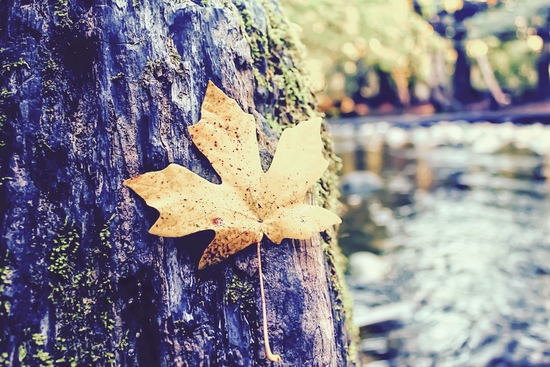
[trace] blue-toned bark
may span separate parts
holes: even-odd
[[[198,258],[211,237],[204,233],[176,239],[163,239],[147,233],[158,214],[121,183],[126,179],[176,162],[217,183],[216,173],[190,140],[187,127],[199,121],[200,106],[209,79],[256,117],[262,158],[267,166],[277,141],[272,121],[287,125],[292,116],[277,121],[268,113],[278,113],[291,97],[285,88],[269,88],[268,68],[260,69],[248,18],[265,34],[269,31],[269,16],[278,10],[265,2],[125,0],[121,1],[65,0],[9,0],[0,2],[0,141],[0,237],[0,366],[270,366],[264,355],[257,269],[254,246],[210,269],[197,271]],[[264,243],[264,273],[268,295],[268,318],[272,349],[283,357],[283,366],[346,366],[348,341],[332,261],[323,250],[320,236],[309,241],[284,241],[280,246]],[[275,55],[293,68],[291,56]],[[278,52],[286,52],[284,42]]]

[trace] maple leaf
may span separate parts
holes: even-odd
[[[219,262],[254,243],[260,243],[264,235],[278,245],[284,238],[305,239],[340,222],[340,218],[329,210],[305,203],[307,192],[329,166],[322,154],[323,147],[320,135],[321,118],[315,118],[283,131],[272,162],[267,172],[263,172],[261,167],[254,116],[244,113],[233,99],[229,98],[210,81],[201,109],[201,120],[189,129],[191,138],[199,150],[205,155],[221,178],[222,184],[213,184],[180,165],[172,164],[160,171],[146,173],[123,182],[144,199],[148,205],[158,209],[160,216],[150,230],[151,234],[167,237],[179,237],[203,230],[213,230],[217,233],[204,252],[199,263],[199,269]]]

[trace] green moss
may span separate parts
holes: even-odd
[[[113,288],[110,271],[109,254],[112,247],[110,240],[110,227],[113,216],[105,224],[98,234],[98,241],[87,248],[82,248],[81,234],[77,225],[66,219],[53,242],[53,246],[49,258],[50,262],[48,266],[51,280],[50,284],[51,290],[50,298],[55,308],[56,329],[55,348],[56,363],[64,363],[71,366],[90,365],[112,365],[115,361],[114,347],[116,343],[112,340],[105,340],[105,335],[111,335],[114,328],[114,317],[112,307]]]
[[[6,250],[3,256],[0,257],[0,319],[6,320],[9,315],[11,305],[8,298],[4,294],[6,287],[11,284],[10,275],[12,270],[9,264],[9,252],[10,251]],[[10,337],[7,328],[3,328],[3,330],[0,334],[0,346],[5,347]],[[4,352],[0,356],[0,366],[8,366],[10,365],[8,353]]]
[[[42,334],[36,333],[32,335],[32,341],[34,342],[35,352],[32,356],[38,364],[42,367],[53,367],[54,365],[52,358],[49,353],[43,350],[45,338]]]
[[[56,25],[62,28],[70,28],[73,24],[72,20],[69,17],[69,0],[57,0],[55,6],[54,15],[56,18]]]
[[[10,267],[7,263],[9,254],[9,250],[6,250],[5,256],[2,260],[3,265],[0,269],[0,294],[4,293],[5,287],[5,286],[10,284],[10,279],[9,281],[8,276],[10,271]]]
[[[44,350],[45,346],[45,336],[39,333],[35,333],[31,334],[29,327],[22,332],[26,340],[20,344],[17,350],[17,359],[22,367],[53,367],[56,365],[52,357],[48,352]]]
[[[57,86],[55,81],[59,68],[57,64],[54,60],[50,58],[46,62],[42,70],[43,73],[42,78],[42,84],[44,95],[49,96],[54,96],[57,92]]]
[[[278,119],[274,116],[268,111],[267,110],[265,116],[267,124],[269,125],[271,129],[277,132],[281,133],[283,129],[282,128],[278,123]]]
[[[256,106],[266,118],[268,124],[274,131],[281,131],[300,122],[322,114],[316,110],[316,100],[312,92],[308,75],[303,72],[304,47],[299,40],[293,27],[281,14],[280,10],[268,0],[259,0],[265,11],[268,18],[267,30],[261,29],[254,21],[252,13],[244,1],[235,0],[234,4],[241,18],[246,38],[250,46],[253,63],[253,72],[257,85],[265,88],[271,93],[266,106]],[[350,335],[355,339],[349,347],[350,360],[354,359],[355,347],[358,331],[351,321],[352,301],[344,281],[344,270],[347,262],[337,243],[335,234],[328,230],[323,236],[325,254],[329,263],[334,264],[330,277],[332,286],[337,296],[336,302],[337,316],[342,311],[346,318],[346,324]],[[338,197],[339,197],[337,173],[341,167],[341,161],[334,152],[333,143],[324,124],[322,134],[325,156],[329,163],[329,168],[313,189],[316,204],[336,212],[339,207]]]
[[[175,67],[179,67],[179,65],[181,61],[181,56],[176,52],[170,52],[169,54],[169,58],[171,62]]]
[[[250,324],[254,327],[259,327],[259,322],[256,303],[257,295],[255,289],[248,281],[241,279],[238,275],[234,274],[226,287],[225,296],[226,301],[229,305],[237,305]]]
[[[163,60],[154,60],[148,59],[145,67],[141,75],[140,82],[143,87],[147,87],[149,82],[149,78],[152,77],[156,79],[159,79],[165,75],[168,71],[170,69],[167,63]]]
[[[113,82],[118,80],[122,80],[125,76],[126,75],[122,72],[119,72],[119,73],[111,77],[110,76],[110,81]]]
[[[20,68],[25,68],[29,70],[31,69],[29,64],[22,58],[21,58],[17,61],[3,64],[1,70],[2,73],[9,72],[13,70],[22,69]]]
[[[56,238],[53,240],[54,246],[49,257],[50,261],[48,268],[50,272],[65,281],[69,280],[72,275],[75,265],[73,259],[80,246],[80,235],[74,226],[68,226],[68,217]],[[50,297],[54,296],[53,292]],[[54,287],[54,292],[57,290]],[[78,277],[77,281],[81,279]]]
[[[241,309],[247,306],[254,307],[255,301],[255,295],[254,288],[247,282],[240,280],[237,275],[233,275],[231,282],[227,286],[225,294],[226,299],[228,303],[233,304],[238,304]]]
[[[182,59],[175,46],[175,44],[172,38],[167,36],[166,41],[166,46],[169,58],[168,60],[172,66],[173,70],[180,76],[183,77],[184,73],[181,67],[181,59]]]
[[[44,94],[47,95],[55,95],[57,91],[57,87],[55,82],[52,80],[44,80],[43,84]]]
[[[129,344],[129,329],[127,329],[124,335],[121,339],[119,343],[118,342],[117,350],[122,351],[124,351],[128,348]]]
[[[11,95],[15,93],[13,92],[9,92],[6,88],[2,88],[0,91],[0,136],[2,135],[4,126],[7,120],[7,117],[4,111],[5,99]],[[5,142],[1,137],[0,139],[0,147],[1,147],[5,146]],[[0,187],[2,183],[0,181]]]
[[[43,72],[48,73],[53,73],[57,72],[59,68],[58,67],[57,63],[51,57],[46,63],[44,69],[43,67]]]
[[[9,91],[7,88],[3,87],[0,91],[0,103],[3,104],[5,99],[15,94],[17,92],[13,91]]]
[[[23,344],[19,346],[18,351],[18,359],[20,363],[23,363],[27,355],[27,350],[25,346]]]

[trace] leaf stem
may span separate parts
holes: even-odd
[[[261,256],[260,247],[261,241],[258,241],[257,244],[258,268],[260,284],[261,297],[263,320],[263,329],[265,349],[267,358],[271,361],[276,362],[282,362],[282,358],[278,355],[272,354],[268,338],[267,320],[266,313],[266,305],[264,289],[263,283],[263,279],[261,265]]]

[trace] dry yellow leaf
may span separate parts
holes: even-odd
[[[320,131],[321,118],[317,118],[299,123],[296,127],[288,128],[282,133],[274,158],[268,171],[264,173],[261,167],[256,132],[256,125],[252,115],[244,113],[234,100],[228,97],[210,81],[201,109],[201,120],[189,129],[193,141],[201,152],[205,155],[221,178],[223,184],[213,184],[178,164],[171,164],[163,170],[144,174],[123,182],[146,200],[147,204],[159,210],[160,217],[150,230],[152,234],[168,237],[179,237],[203,230],[214,230],[216,234],[214,240],[207,247],[199,263],[199,268],[214,264],[254,243],[260,242],[264,234],[274,243],[279,244],[284,238],[305,239],[342,221],[337,215],[321,207],[305,204],[306,193],[328,167],[328,162],[323,158]]]

